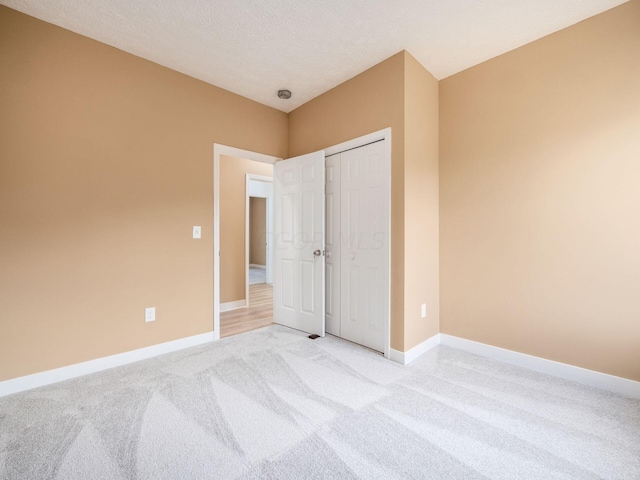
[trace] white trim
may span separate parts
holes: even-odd
[[[360,147],[381,140],[385,142],[385,165],[387,169],[387,177],[389,180],[389,195],[388,199],[389,215],[389,224],[387,228],[389,235],[389,239],[388,243],[389,247],[388,258],[389,262],[388,269],[389,276],[388,281],[389,288],[388,295],[388,308],[386,313],[387,323],[385,331],[385,337],[384,356],[388,359],[395,361],[394,358],[398,358],[397,354],[402,352],[393,353],[390,344],[391,302],[391,220],[391,196],[392,146],[391,127],[386,128],[327,148],[325,148],[325,157],[339,153],[343,151]]]
[[[250,174],[245,174],[252,180],[267,183],[273,183],[273,177],[266,176],[262,175],[254,174],[248,173]],[[252,197],[261,198],[268,198],[268,196],[253,194]],[[267,162],[262,162],[265,163],[269,163]]]
[[[256,268],[266,270],[266,266],[264,265],[254,264],[250,264],[251,269],[252,268]]]
[[[407,365],[428,351],[434,348],[440,344],[440,334],[436,334],[413,348],[406,352],[403,352],[392,349],[391,350],[390,360],[403,365]]]
[[[348,141],[324,149],[325,151],[325,157],[351,149],[356,148],[381,140],[388,140],[390,144],[391,136],[391,127],[386,128]],[[389,147],[389,153],[391,150],[389,145]]]
[[[215,340],[220,340],[220,225],[219,221],[220,217],[220,193],[219,188],[221,155],[224,155],[273,164],[282,158],[262,154],[220,144],[214,143],[213,148],[213,191],[214,195],[213,204],[214,242],[213,248],[214,254],[214,329],[214,336]]]
[[[250,267],[249,263],[250,255],[250,190],[251,177],[250,174],[246,174],[245,179],[245,203],[244,216],[245,223],[244,227],[245,253],[244,259],[245,273],[245,305],[249,304],[250,286]]]
[[[597,388],[613,392],[627,397],[640,399],[640,382],[595,371],[534,356],[441,333],[433,336],[407,352],[403,352],[391,349],[389,360],[405,365],[410,363],[420,356],[438,345],[442,345],[518,366]]]
[[[233,310],[246,307],[248,304],[247,300],[237,300],[239,301],[228,302],[220,304],[220,313]]]
[[[388,359],[394,362],[402,365],[406,365],[405,360],[405,353],[394,349],[390,349],[390,355]]]
[[[445,334],[440,334],[440,340],[442,345],[454,348],[515,365],[594,387],[610,391],[628,397],[640,399],[640,382],[582,368],[489,345]]]
[[[207,343],[214,340],[214,332],[205,333],[147,347],[63,367],[5,381],[0,383],[0,397],[70,379],[151,358],[160,355]]]

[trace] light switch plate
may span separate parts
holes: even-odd
[[[427,314],[426,308],[426,304],[422,304],[421,307],[421,318],[426,318]]]
[[[150,308],[145,308],[145,322],[150,322],[155,321],[155,307],[148,307]]]
[[[194,226],[193,229],[193,238],[196,239],[200,239],[201,237],[201,226]]]

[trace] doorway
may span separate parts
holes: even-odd
[[[216,339],[273,324],[272,286],[266,282],[250,286],[250,221],[251,193],[267,201],[270,195],[263,192],[260,187],[271,184],[273,165],[279,158],[240,149],[214,144],[214,322],[214,338]],[[265,281],[269,264],[267,254],[264,264]]]
[[[253,285],[267,283],[267,198],[249,196],[248,220],[247,253],[249,270],[248,279],[248,286]],[[249,304],[251,304],[251,296],[249,296]]]
[[[269,176],[259,175],[251,173],[246,174],[245,224],[245,264],[246,292],[247,304],[251,306],[251,285],[266,283],[273,286],[273,243],[272,239],[273,225],[273,168]]]
[[[321,308],[320,326],[323,337],[326,324],[339,322],[339,331],[329,326],[328,332],[367,346],[368,327],[376,330],[375,348],[389,358],[390,351],[390,214],[391,150],[391,129],[387,128],[329,148],[323,151],[282,162],[278,158],[214,144],[214,338],[220,338],[220,165],[221,155],[227,155],[275,164],[274,181],[281,188],[274,187],[274,250],[281,258],[274,258],[274,289],[281,312],[290,307],[304,314],[315,312],[317,307]],[[325,156],[334,158],[334,170],[339,166],[346,190],[342,190],[330,200],[329,178],[324,182]],[[328,237],[325,245],[325,233],[331,235],[332,224],[334,231],[333,245],[339,244],[339,262],[325,262],[326,256],[331,250]],[[340,212],[334,211],[333,218],[324,222],[326,204],[332,201],[341,201]],[[307,231],[288,230],[313,223],[320,218],[323,229],[319,237],[315,235],[317,227]],[[282,257],[287,245],[277,245],[278,241],[291,244],[297,255],[303,252],[303,257],[292,259]],[[367,149],[355,153],[346,153],[373,144],[378,144],[373,155],[358,156]],[[320,288],[320,293],[308,297],[292,288]],[[322,170],[321,203],[314,200],[318,187],[316,179]],[[292,212],[316,212],[316,205],[322,203],[322,210],[310,215],[306,213],[299,217]],[[330,264],[326,275],[335,281],[325,280],[325,264]],[[358,181],[358,171],[367,173]],[[320,238],[320,247],[310,240]],[[315,184],[312,194],[306,187]],[[317,278],[315,272],[321,269],[322,275]],[[325,317],[326,312],[330,312],[331,319]],[[375,185],[367,183],[375,178]],[[356,322],[362,326],[354,330]],[[287,324],[275,318],[276,323]],[[304,331],[311,330],[293,326]],[[356,203],[364,208],[355,208]]]

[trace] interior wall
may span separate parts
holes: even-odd
[[[268,177],[273,177],[273,165],[269,164],[221,155],[220,170],[220,302],[225,303],[245,300],[246,272],[246,254],[245,250],[246,234],[245,210],[246,206],[246,174],[253,174]]]
[[[0,357],[0,381],[189,336],[213,331],[213,142],[282,157],[287,153],[287,118],[286,114],[87,38],[0,6]],[[157,307],[157,321],[144,323],[144,308]],[[202,225],[202,240],[191,239],[193,225]]]
[[[638,293],[640,289],[640,161],[640,2],[635,0],[442,81],[440,85],[441,279],[442,332],[634,380],[640,380],[640,331]]]
[[[404,351],[408,350],[440,332],[439,289],[439,148],[438,132],[439,124],[439,92],[438,81],[409,53],[405,52],[404,137],[404,221],[405,225],[404,246],[405,265],[404,270]],[[421,307],[426,303],[426,318],[421,317]]]
[[[301,106],[289,114],[289,157],[296,156],[329,147],[388,127],[392,128],[391,232],[391,348],[404,351],[404,161],[404,67],[405,53],[401,52]]]
[[[249,250],[249,264],[266,266],[266,246],[267,236],[266,224],[267,216],[266,214],[267,198],[250,197],[250,215],[249,238],[250,247]]]
[[[210,331],[213,317],[212,184],[212,146],[214,142],[282,157],[303,154],[392,126],[392,349],[405,351],[437,331],[437,244],[431,241],[437,229],[437,146],[433,112],[438,110],[437,83],[407,52],[400,53],[295,110],[290,116],[100,43],[0,6],[0,339],[0,381]],[[640,28],[640,2],[633,1],[440,82],[440,295],[443,332],[640,381],[637,348],[640,338],[635,297],[640,285],[640,225],[636,220],[640,109]],[[158,321],[145,324],[143,314],[145,307],[156,306]],[[203,225],[202,240],[191,239],[191,226]],[[427,303],[428,319],[419,319],[419,304]]]

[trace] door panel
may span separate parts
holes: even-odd
[[[325,169],[324,150],[310,154],[278,162],[274,166],[274,278],[274,322],[313,334],[324,336],[325,330],[325,258],[323,254],[325,246]]]
[[[340,323],[340,229],[340,201],[341,197],[340,186],[340,153],[326,158],[326,279],[326,332],[337,336],[341,336]]]
[[[284,259],[282,261],[282,274],[280,283],[281,287],[281,293],[280,295],[282,307],[290,309],[294,309],[294,287],[295,283],[294,272],[294,263],[292,260]]]
[[[341,314],[341,337],[379,351],[384,351],[389,307],[389,179],[383,174],[382,161],[384,154],[384,142],[379,142],[341,153],[340,159],[341,169],[341,195],[345,201],[341,210]]]

